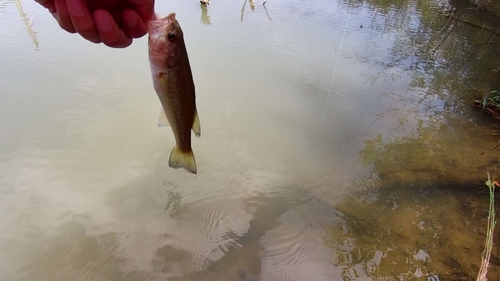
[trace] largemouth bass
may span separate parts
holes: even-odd
[[[191,146],[191,129],[197,137],[201,136],[200,124],[197,112],[195,100],[195,88],[187,52],[184,41],[183,32],[178,22],[175,17],[175,13],[171,13],[163,18],[157,17],[157,19],[149,21],[147,26],[148,32],[149,58],[154,88],[159,98],[163,109],[160,113],[159,126],[164,125],[168,121],[174,133],[176,144],[170,153],[169,166],[173,168],[183,168],[192,173],[196,174],[197,170],[194,155]]]

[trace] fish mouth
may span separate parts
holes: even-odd
[[[164,18],[169,20],[171,21],[175,21],[176,20],[175,18],[176,14],[175,13],[171,13],[169,14]]]
[[[175,17],[176,15],[175,13],[171,13],[166,16],[162,18],[157,14],[155,15],[155,19],[149,21],[147,26],[148,32],[149,33],[151,33],[156,29],[164,27],[171,23],[176,21]]]

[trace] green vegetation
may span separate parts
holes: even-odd
[[[490,105],[499,109],[500,109],[500,93],[497,91],[491,91],[483,97],[483,101],[482,104],[484,110],[488,104],[489,105]]]
[[[474,101],[477,106],[481,106],[483,110],[484,110],[495,118],[499,120],[500,120],[500,94],[498,91],[494,90],[489,92],[481,97],[481,99],[478,99]]]

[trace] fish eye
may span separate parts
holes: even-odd
[[[169,41],[174,41],[175,37],[175,34],[173,32],[169,32],[167,36],[167,37]]]

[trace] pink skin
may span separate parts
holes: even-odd
[[[146,34],[147,30],[147,22],[156,18],[154,14],[154,0],[34,0],[50,11],[54,17],[62,28],[71,33],[78,33],[85,39],[94,43],[103,43],[109,47],[118,48],[123,48],[129,46],[132,42],[134,38],[139,38]]]
[[[150,58],[151,64],[155,67],[155,71],[162,72],[167,71],[165,69],[175,65],[176,44],[168,41],[167,36],[167,27],[176,21],[175,19],[175,15],[176,14],[172,13],[167,16],[161,19],[157,14],[156,19],[148,22],[147,30],[149,35],[149,46]],[[176,30],[170,30],[175,33],[176,33]]]

